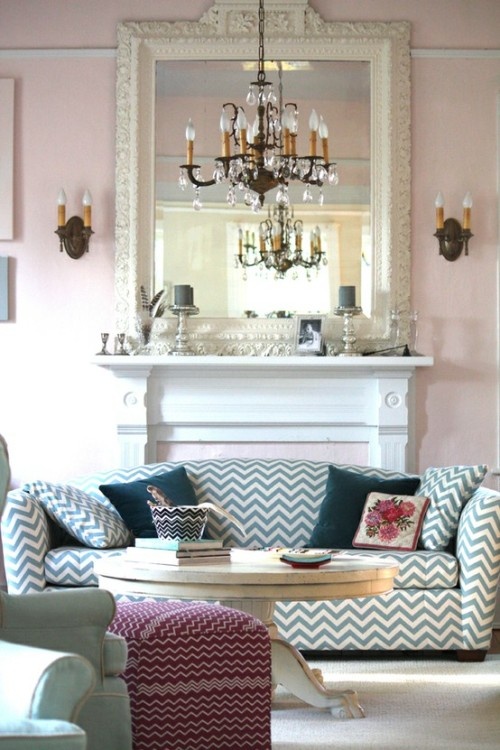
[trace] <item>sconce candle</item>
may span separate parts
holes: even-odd
[[[89,228],[91,227],[91,214],[92,198],[90,193],[88,189],[86,189],[83,198],[83,211],[84,215],[83,217],[84,227]]]
[[[58,205],[58,226],[60,227],[64,226],[66,222],[65,213],[66,202],[67,200],[66,196],[65,191],[61,188],[59,192],[57,201]]]
[[[463,230],[470,230],[471,226],[471,208],[473,203],[471,193],[467,192],[463,200],[463,219],[462,226]]]
[[[440,190],[437,195],[435,200],[436,214],[436,229],[439,230],[443,229],[444,225],[444,200],[443,195]]]

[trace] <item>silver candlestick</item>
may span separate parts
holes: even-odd
[[[194,350],[189,346],[188,340],[187,323],[189,317],[199,313],[199,308],[193,305],[178,305],[174,304],[168,308],[172,313],[178,317],[178,321],[175,342],[175,347],[168,354],[178,356],[191,356],[196,354]]]
[[[355,306],[356,307],[338,307],[334,309],[334,314],[343,317],[343,335],[342,339],[344,343],[344,350],[340,352],[338,356],[362,356],[355,346],[356,338],[353,321],[353,317],[360,314],[363,308]]]

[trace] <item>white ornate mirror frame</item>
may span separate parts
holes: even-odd
[[[409,311],[410,277],[410,27],[408,22],[347,23],[326,22],[303,0],[267,0],[266,5],[266,58],[275,59],[364,60],[371,64],[371,205],[373,220],[373,316],[369,319],[360,316],[356,323],[358,339],[369,341],[371,346],[388,340],[390,310],[396,308],[403,312]],[[255,59],[257,47],[257,4],[248,0],[215,0],[214,4],[198,22],[148,22],[119,24],[118,31],[117,89],[116,236],[116,322],[119,330],[133,334],[141,284],[148,286],[152,273],[154,234],[155,122],[155,67],[158,60],[192,60]],[[293,337],[293,320],[205,319],[201,317],[190,319],[190,329],[199,353],[240,354],[290,354]],[[326,322],[325,332],[329,340],[340,339],[342,322],[332,315]],[[228,346],[228,341],[260,341],[249,348]],[[172,331],[174,324],[172,320],[165,324]],[[270,340],[275,342],[271,351],[268,346]]]

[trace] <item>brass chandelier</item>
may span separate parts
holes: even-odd
[[[326,254],[322,247],[320,227],[316,226],[310,233],[309,250],[309,256],[304,255],[303,244],[304,237],[303,222],[299,219],[295,220],[292,207],[276,204],[273,209],[272,218],[270,210],[267,219],[259,223],[258,236],[258,247],[256,242],[255,233],[239,228],[238,233],[238,251],[235,257],[235,267],[249,268],[259,266],[268,270],[275,269],[275,279],[285,278],[285,274],[292,268],[297,278],[297,269],[301,267],[305,268],[309,279],[311,269],[319,270],[322,264],[327,265]]]
[[[338,183],[337,164],[329,161],[328,144],[328,127],[322,118],[313,109],[309,120],[309,155],[297,156],[298,106],[292,102],[282,105],[281,70],[280,66],[280,92],[279,102],[271,82],[267,80],[264,68],[264,0],[259,0],[258,23],[258,33],[259,43],[257,80],[251,83],[246,101],[249,106],[258,105],[254,123],[249,122],[243,108],[230,102],[223,105],[220,121],[221,139],[221,156],[215,158],[215,166],[212,178],[207,180],[203,179],[200,166],[193,162],[195,129],[191,118],[186,128],[187,163],[180,167],[179,186],[184,189],[191,183],[196,191],[192,206],[199,211],[202,207],[200,188],[228,182],[227,203],[233,207],[236,203],[238,189],[243,192],[244,203],[257,213],[263,206],[267,192],[277,187],[276,204],[283,206],[289,206],[288,185],[296,180],[304,185],[303,202],[310,203],[313,199],[311,187],[319,188],[319,204],[323,203],[322,185],[327,184],[334,185]],[[321,154],[318,154],[318,135],[321,142]]]

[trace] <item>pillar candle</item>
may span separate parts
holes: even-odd
[[[189,285],[174,285],[174,304],[178,306],[193,306],[193,288]]]
[[[356,294],[356,290],[355,286],[339,286],[339,307],[352,308],[356,306],[355,298]]]

